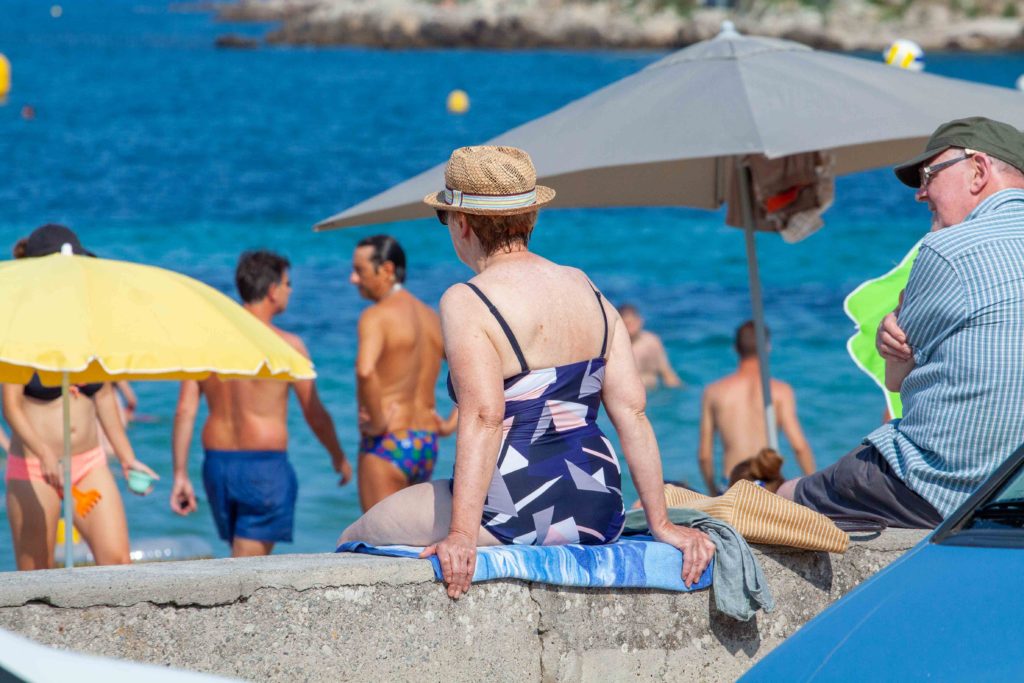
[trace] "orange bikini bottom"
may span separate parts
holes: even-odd
[[[30,481],[44,481],[40,460],[34,457],[30,458],[8,454],[5,481],[17,480]],[[104,450],[100,445],[95,448],[72,456],[72,485],[77,486],[85,476],[95,468],[106,464],[106,455]]]

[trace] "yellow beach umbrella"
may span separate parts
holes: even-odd
[[[267,326],[221,292],[186,276],[156,267],[71,254],[68,244],[60,254],[0,262],[0,383],[26,384],[36,372],[45,385],[64,387],[65,527],[71,529],[69,384],[126,380],[169,380],[202,379],[214,373],[225,379],[274,379],[291,381],[316,377],[311,363]],[[65,553],[66,566],[73,566],[70,546]]]

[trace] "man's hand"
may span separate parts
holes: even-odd
[[[333,463],[335,471],[341,475],[338,486],[346,485],[352,478],[352,468],[350,463],[346,457],[342,457],[342,459]]]
[[[359,421],[359,430],[362,435],[371,436],[379,436],[386,433],[389,425],[398,408],[397,404],[391,403],[384,409],[383,413],[382,422],[378,423],[373,422],[367,410],[361,406],[358,413]]]
[[[876,348],[883,359],[901,362],[910,361],[913,357],[913,353],[907,341],[906,335],[898,324],[898,315],[904,299],[904,291],[900,292],[899,303],[896,309],[885,316],[880,323],[876,332]]]
[[[178,514],[184,516],[189,514],[197,509],[197,502],[191,482],[187,477],[175,477],[170,498],[170,506],[173,511]]]

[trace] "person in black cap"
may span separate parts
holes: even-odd
[[[64,473],[60,458],[63,448],[63,413],[60,387],[45,387],[36,375],[28,385],[4,385],[2,392],[3,413],[13,433],[5,475],[7,514],[11,529],[17,567],[21,570],[53,567],[57,526],[60,515]],[[126,476],[131,471],[139,471],[157,479],[157,474],[136,458],[117,411],[112,384],[88,384],[71,386],[71,478],[76,496],[74,524],[89,545],[97,564],[124,564],[130,561],[128,531],[123,504],[100,441],[101,431],[107,434]],[[16,258],[42,257],[58,253],[66,243],[75,254],[90,255],[73,232],[63,225],[43,225],[15,246]]]
[[[980,117],[945,122],[933,133],[923,152],[895,168],[901,182],[916,189],[916,199],[927,204],[932,214],[932,232],[923,239],[898,308],[884,318],[875,336],[877,349],[886,362],[886,388],[900,392],[904,417],[884,424],[835,465],[813,475],[784,484],[779,493],[829,516],[852,515],[880,518],[893,527],[933,528],[963,503],[1024,440],[1024,234],[1024,134],[1012,125]]]

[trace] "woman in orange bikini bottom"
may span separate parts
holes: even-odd
[[[45,387],[35,378],[26,386],[4,385],[2,391],[4,413],[13,433],[5,477],[8,520],[10,524],[17,566],[20,571],[53,567],[57,525],[61,515],[63,464],[60,459],[63,448],[63,419],[59,388]],[[117,412],[113,389],[110,385],[95,384],[73,387],[71,393],[72,455],[71,461],[72,485],[76,491],[74,524],[89,546],[97,564],[121,564],[130,562],[128,532],[122,500],[99,439],[100,427],[107,433],[125,473],[136,469],[156,478],[154,472],[136,459]]]

